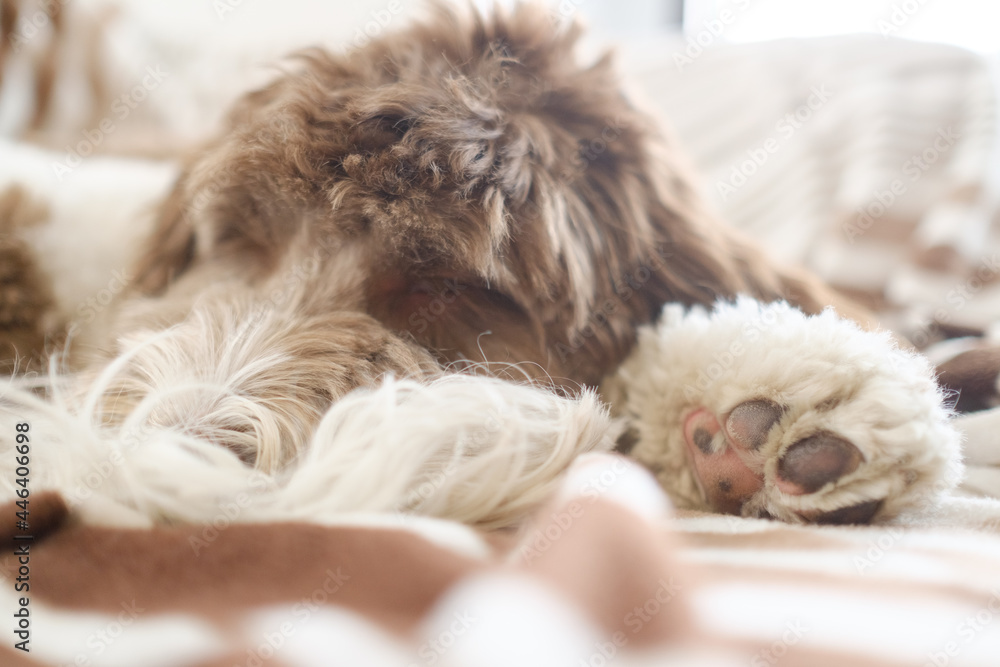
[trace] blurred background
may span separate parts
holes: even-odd
[[[924,347],[952,328],[986,331],[1000,318],[1000,269],[990,262],[999,246],[1000,154],[996,103],[1000,68],[1000,1],[981,0],[545,0],[554,31],[575,20],[588,27],[579,54],[584,61],[609,48],[616,50],[623,83],[637,104],[658,115],[700,172],[704,191],[725,217],[782,261],[801,263],[879,311],[885,321]],[[2,86],[0,90],[0,135],[55,152],[61,165],[97,154],[174,161],[218,132],[225,111],[237,95],[277,75],[282,55],[315,44],[344,52],[402,28],[422,14],[425,3],[413,0],[172,0],[3,0]],[[462,2],[489,12],[493,0]]]

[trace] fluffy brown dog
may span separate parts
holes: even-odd
[[[655,319],[664,303],[705,304],[743,292],[765,300],[786,299],[813,313],[838,299],[811,276],[779,270],[756,249],[715,218],[692,183],[687,164],[654,119],[625,98],[609,57],[587,67],[577,66],[573,51],[579,29],[556,29],[542,9],[528,6],[487,18],[438,6],[432,19],[340,56],[316,50],[298,56],[297,67],[269,86],[243,97],[231,114],[227,132],[187,167],[165,206],[152,243],[136,274],[142,298],[125,310],[116,331],[162,328],[185,319],[194,302],[219,304],[208,331],[240,326],[232,304],[245,303],[249,313],[277,312],[273,336],[289,354],[286,368],[254,390],[261,401],[279,407],[288,388],[316,411],[307,418],[289,415],[288,430],[302,444],[325,405],[384,373],[423,377],[473,364],[496,375],[550,379],[558,386],[596,385],[619,365],[636,340],[636,328]],[[250,442],[239,446],[248,461],[257,457]],[[211,363],[196,354],[185,363]]]
[[[367,344],[347,366],[349,377],[371,362],[370,349],[380,349],[379,366],[412,372],[424,348],[439,361],[517,362],[534,374],[570,384],[595,384],[618,365],[634,343],[636,327],[654,319],[665,302],[707,303],[742,292],[767,300],[786,298],[810,312],[832,303],[836,297],[809,276],[780,271],[711,214],[691,181],[687,165],[653,120],[624,97],[609,58],[587,67],[576,66],[572,51],[578,30],[556,31],[542,10],[526,7],[488,19],[438,7],[433,20],[341,56],[315,50],[299,57],[299,67],[266,88],[246,96],[233,111],[228,131],[186,170],[169,201],[138,279],[143,293],[184,314],[193,299],[222,275],[254,290],[293,265],[301,268],[294,280],[308,283],[302,315],[343,319],[325,332],[351,350],[352,327],[363,327]]]
[[[355,388],[376,386],[386,374],[426,382],[455,370],[548,383],[567,393],[595,386],[616,371],[635,345],[640,327],[656,321],[665,303],[708,305],[743,293],[766,302],[784,299],[812,314],[835,303],[842,314],[862,319],[865,315],[808,275],[782,269],[712,215],[693,182],[684,160],[653,119],[625,98],[609,58],[579,67],[572,52],[579,30],[553,26],[542,9],[528,6],[489,17],[437,6],[429,20],[341,56],[315,50],[300,55],[290,72],[238,102],[221,137],[187,166],[166,202],[130,293],[114,317],[105,360],[94,365],[84,395],[97,385],[105,399],[81,403],[101,423],[145,422],[232,449],[258,469],[272,474],[309,449],[331,408]],[[847,438],[808,433],[778,447],[779,424],[811,411],[773,387],[762,395],[748,380],[746,392],[683,431],[704,455],[719,490],[702,490],[703,506],[738,513],[778,474],[788,495],[828,488],[842,478],[865,476],[864,433]],[[766,462],[748,446],[743,454],[752,465],[734,468],[707,443],[729,414],[728,428],[759,447],[770,436],[776,450]],[[817,512],[859,506],[837,521],[872,519],[885,493],[848,491],[812,502]],[[531,454],[549,482],[575,452],[595,447],[605,431],[595,427],[556,462],[542,446]],[[520,420],[559,433],[564,408],[539,394],[516,399],[545,403],[550,417]],[[803,501],[789,508],[759,501],[752,511],[794,520],[815,518]],[[569,421],[584,431],[604,414],[593,405]],[[516,473],[497,484],[516,505],[525,491],[512,492]],[[504,524],[485,499],[479,519]],[[463,517],[467,506],[455,500],[442,515]],[[469,457],[471,452],[459,442],[452,456]],[[389,413],[371,410],[375,422],[387,422]],[[933,379],[926,378],[928,400],[935,401]],[[353,438],[375,436],[356,424]],[[337,467],[351,466],[352,452],[338,459]],[[872,468],[873,484],[889,473]],[[463,489],[476,485],[474,469]]]

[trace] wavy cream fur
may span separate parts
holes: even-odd
[[[740,403],[761,397],[788,407],[758,453],[764,463],[765,486],[743,506],[743,515],[768,514],[791,522],[801,521],[796,512],[833,509],[885,498],[877,519],[889,519],[910,508],[929,504],[956,485],[962,475],[960,436],[950,423],[950,415],[929,363],[921,356],[898,348],[888,333],[868,333],[829,310],[811,317],[785,303],[763,305],[747,297],[732,303],[719,302],[711,313],[699,307],[686,311],[679,305],[667,305],[657,326],[642,329],[636,349],[616,375],[605,384],[604,391],[618,411],[630,420],[640,437],[631,454],[653,468],[675,502],[686,508],[708,509],[697,487],[685,450],[682,427],[685,416],[698,406],[724,416]],[[818,431],[830,431],[854,443],[866,460],[859,469],[816,493],[797,496],[784,494],[774,487],[778,461],[790,445]]]
[[[213,420],[228,420],[228,411],[208,407],[236,400],[250,369],[244,368],[222,382],[208,382],[191,367],[191,379],[152,390],[117,426],[101,425],[101,398],[130,359],[123,356],[94,385],[80,406],[56,388],[50,401],[12,383],[3,388],[2,484],[8,499],[14,494],[14,422],[31,423],[31,490],[60,490],[78,516],[91,523],[119,525],[149,525],[153,522],[188,522],[286,520],[334,521],[357,512],[395,512],[451,519],[487,527],[515,526],[554,491],[562,473],[581,452],[609,449],[614,432],[606,411],[591,391],[571,400],[535,387],[480,376],[448,375],[425,384],[386,377],[377,387],[350,392],[327,411],[299,457],[269,474],[249,467],[234,452],[212,440]],[[281,448],[279,416],[257,405],[262,448]],[[169,344],[170,329],[146,344]],[[170,423],[157,422],[158,413],[177,417]],[[206,406],[183,415],[178,407]],[[265,371],[268,359],[255,361]]]

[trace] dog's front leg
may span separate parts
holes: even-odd
[[[764,305],[744,297],[733,304],[719,303],[713,312],[668,305],[658,326],[643,329],[634,354],[603,388],[617,410],[631,422],[637,441],[630,453],[653,469],[679,506],[747,516],[768,516],[792,522],[849,524],[888,521],[905,512],[931,506],[954,488],[962,473],[960,437],[949,421],[950,412],[927,359],[896,346],[887,333],[866,332],[830,311],[810,317],[784,303]]]

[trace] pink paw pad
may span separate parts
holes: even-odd
[[[766,399],[755,399],[736,406],[724,419],[724,429],[716,416],[703,407],[688,414],[684,426],[685,442],[703,495],[712,509],[725,513],[739,514],[744,503],[764,486],[763,461],[759,451],[767,441],[773,427],[780,422],[786,411],[785,407]],[[783,493],[795,496],[815,493],[857,470],[865,460],[860,450],[850,442],[832,433],[820,432],[794,442],[779,459],[775,486]],[[805,521],[828,524],[869,523],[883,505],[878,501],[870,501],[824,513],[813,512],[800,514]]]
[[[689,456],[694,465],[695,473],[702,492],[708,503],[717,511],[738,514],[743,503],[763,487],[763,474],[751,469],[743,459],[740,452],[727,438],[715,416],[702,407],[691,413],[684,422],[684,434]]]

